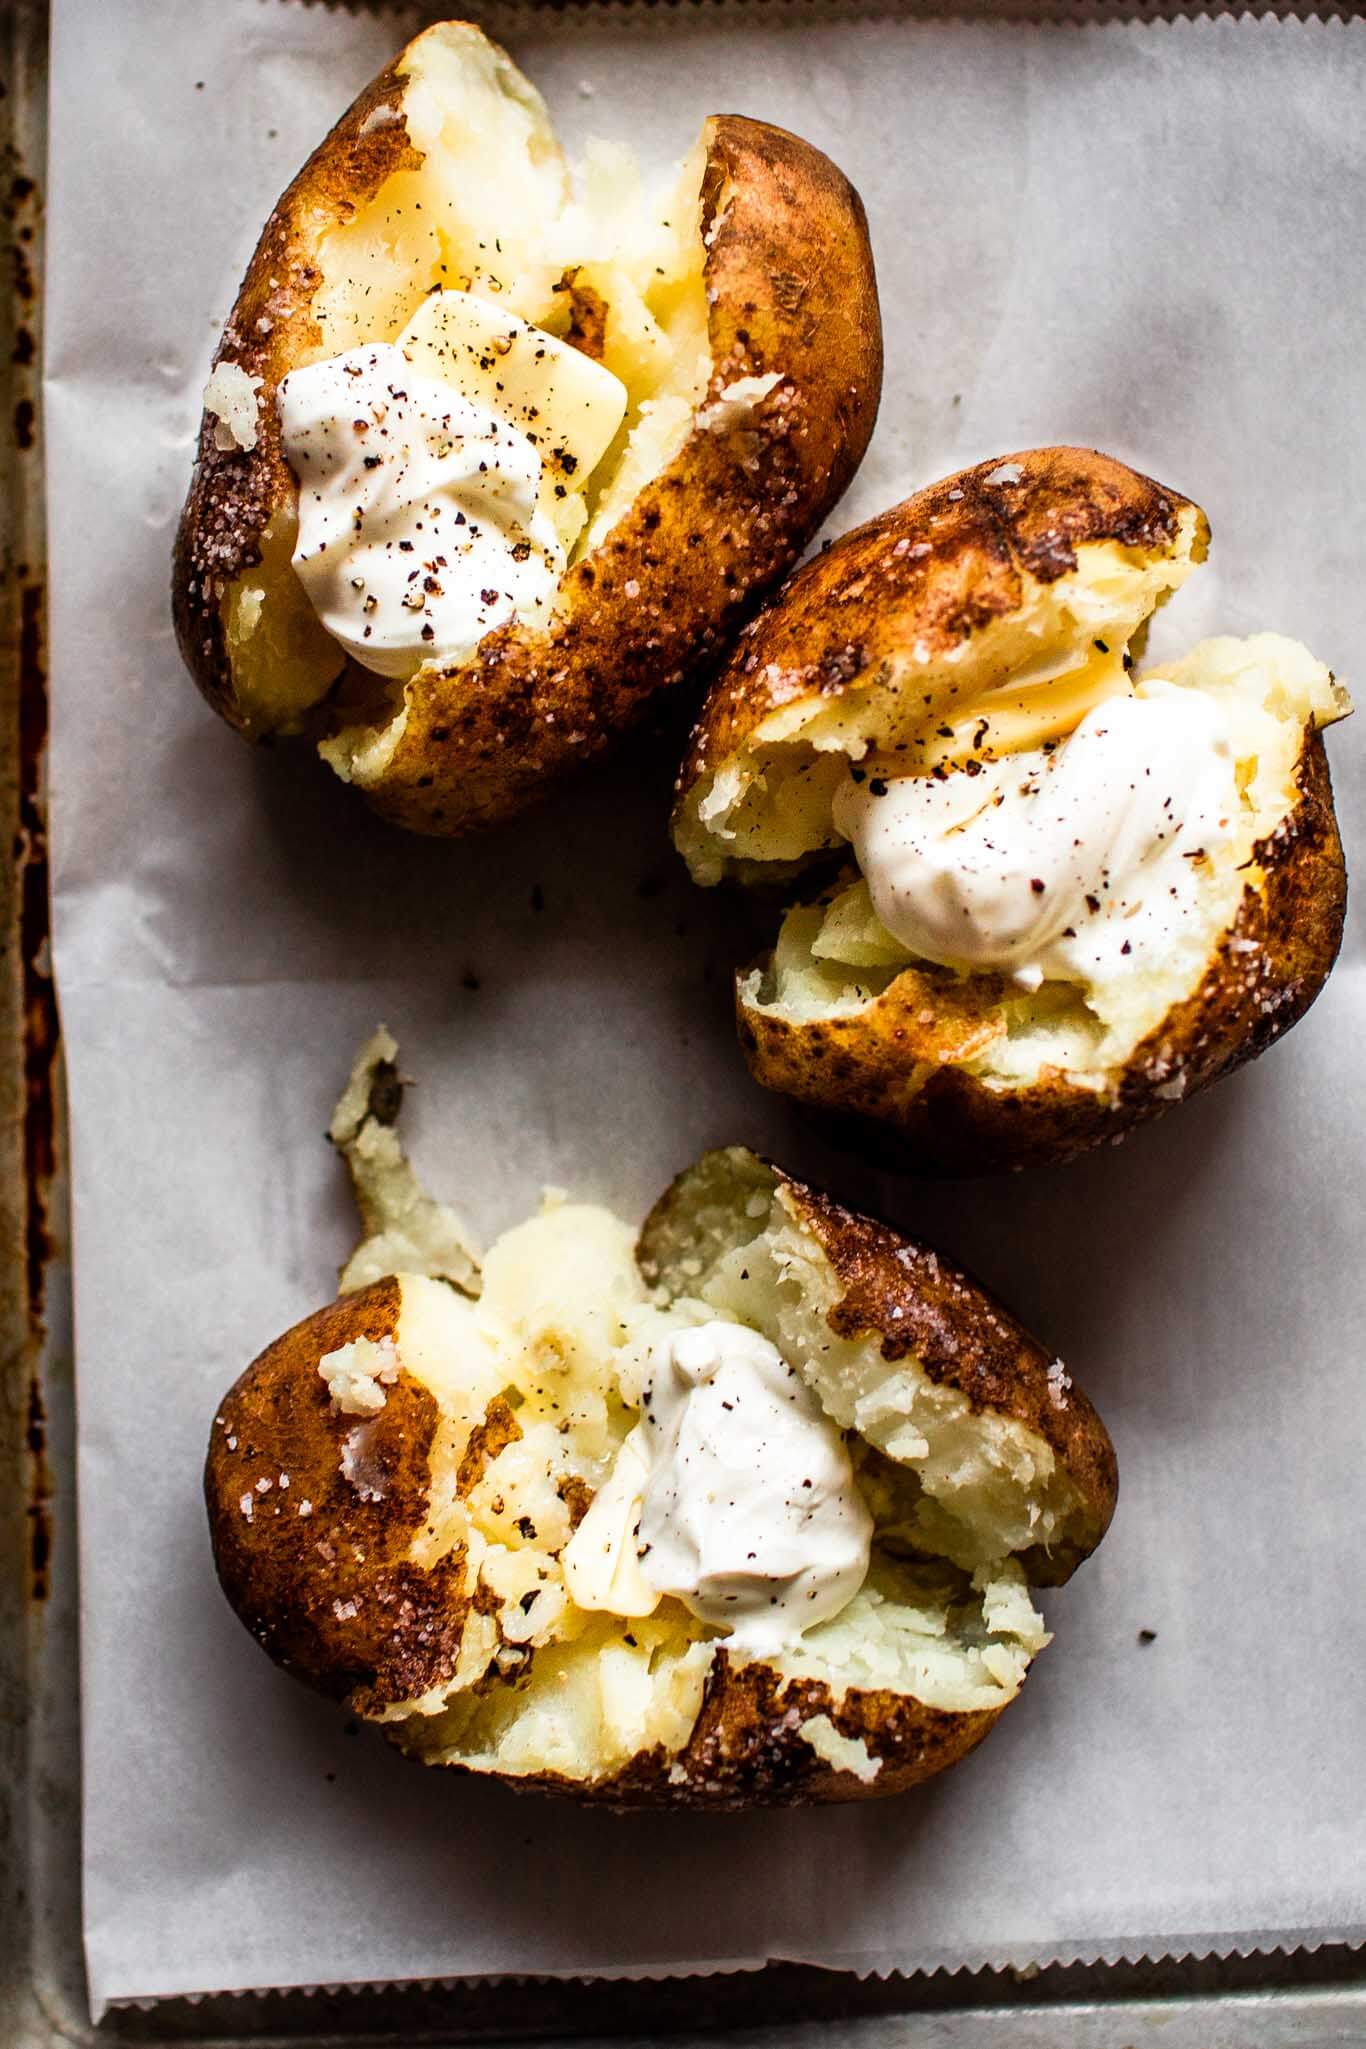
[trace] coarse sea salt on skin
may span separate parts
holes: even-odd
[[[339,1469],[349,1484],[355,1488],[362,1501],[377,1501],[384,1498],[383,1473],[379,1466],[370,1462],[368,1455],[371,1424],[360,1423],[350,1432],[343,1442],[339,1464]]]

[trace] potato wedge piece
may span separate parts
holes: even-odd
[[[845,537],[797,575],[747,631],[703,708],[680,779],[674,838],[697,880],[786,881],[823,860],[826,878],[788,907],[774,949],[736,977],[740,1044],[757,1079],[839,1119],[888,1158],[919,1169],[970,1171],[1056,1162],[1120,1135],[1258,1054],[1301,1017],[1324,983],[1340,946],[1347,882],[1321,729],[1351,708],[1345,690],[1303,647],[1270,634],[1205,642],[1179,661],[1146,670],[1134,658],[1150,615],[1206,556],[1208,522],[1191,502],[1092,450],[1031,450],[949,477]],[[1102,968],[1025,987],[1007,971],[922,957],[885,928],[831,813],[849,773],[939,776],[1056,751],[1090,712],[1156,688],[1193,692],[1228,721],[1236,784],[1231,827],[1217,851],[1191,848],[1193,896],[1162,947],[1124,948]]]
[[[504,54],[468,23],[441,23],[420,34],[352,105],[283,195],[263,233],[223,336],[174,559],[174,607],[181,652],[207,700],[246,737],[309,733],[334,768],[386,815],[419,832],[453,835],[516,813],[618,736],[662,692],[680,687],[722,651],[756,597],[787,570],[851,478],[871,435],[881,384],[881,335],[871,254],[860,199],[833,163],[797,137],[742,116],[711,116],[663,218],[629,193],[634,173],[622,152],[600,152],[577,199],[542,100]],[[298,483],[283,450],[276,395],[289,372],[362,344],[393,341],[428,292],[466,290],[601,361],[626,388],[626,420],[590,479],[567,477],[559,495],[581,491],[582,526],[546,616],[513,616],[455,659],[426,661],[406,682],[389,682],[350,660],[319,620],[290,561],[298,539]]]
[[[218,1575],[239,1617],[278,1662],[347,1705],[416,1759],[618,1806],[736,1807],[869,1797],[906,1789],[959,1759],[990,1730],[1048,1638],[1028,1585],[1062,1581],[1102,1538],[1115,1504],[1115,1456],[1102,1424],[1062,1367],[974,1282],[936,1255],[733,1148],[706,1155],[661,1198],[638,1240],[605,1210],[554,1201],[487,1255],[478,1300],[431,1275],[401,1274],[374,1283],[296,1325],[249,1367],[216,1412],[204,1477]],[[838,1611],[761,1656],[669,1594],[646,1613],[576,1606],[564,1557],[647,1401],[641,1347],[702,1320],[739,1325],[774,1344],[843,1441],[874,1532],[866,1578]]]

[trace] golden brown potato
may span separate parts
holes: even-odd
[[[601,151],[575,204],[543,102],[506,56],[467,23],[425,30],[358,99],[290,185],[268,222],[223,335],[174,560],[174,610],[183,657],[211,705],[248,738],[305,732],[382,813],[417,831],[452,835],[515,813],[621,733],[659,693],[683,684],[723,650],[753,600],[787,570],[849,481],[872,433],[882,375],[876,287],[862,204],[844,176],[817,150],[773,126],[732,115],[710,117],[664,220],[626,202],[634,172],[622,152]],[[627,388],[625,421],[591,474],[561,483],[583,519],[548,610],[517,613],[450,660],[431,659],[397,682],[359,665],[322,624],[291,564],[298,539],[298,483],[283,450],[276,395],[286,374],[360,344],[394,341],[431,291],[468,290],[599,361]]]
[[[1347,885],[1321,728],[1351,709],[1345,691],[1303,647],[1270,634],[1206,641],[1175,664],[1136,669],[1148,619],[1207,553],[1208,522],[1191,502],[1092,450],[1031,450],[951,476],[848,535],[800,572],[749,627],[707,699],[680,778],[674,837],[697,880],[787,881],[814,862],[824,871],[783,917],[775,948],[736,977],[740,1044],[757,1079],[843,1121],[904,1165],[971,1172],[1058,1161],[1119,1135],[1259,1053],[1303,1014],[1325,981],[1340,945]],[[1089,970],[1048,973],[1033,987],[1003,969],[919,954],[879,919],[867,880],[833,818],[841,785],[855,779],[979,775],[1001,762],[1051,760],[1088,714],[1141,696],[1194,692],[1227,728],[1238,791],[1219,846],[1188,848],[1189,898],[1162,947],[1111,949]]]
[[[218,1575],[239,1617],[278,1662],[346,1704],[416,1759],[615,1804],[725,1807],[868,1797],[905,1789],[957,1760],[986,1734],[1048,1639],[1027,1587],[1064,1580],[1104,1535],[1115,1500],[1115,1458],[1101,1422],[1060,1365],[974,1282],[921,1246],[838,1206],[738,1148],[706,1155],[656,1205],[639,1240],[605,1210],[555,1202],[493,1246],[467,1293],[425,1272],[378,1279],[299,1324],[258,1357],[217,1410],[206,1466],[206,1494]],[[740,1325],[777,1345],[844,1444],[873,1535],[866,1575],[843,1606],[777,1651],[751,1654],[673,1595],[620,1612],[577,1606],[563,1555],[610,1480],[650,1388],[641,1378],[641,1350],[701,1321]]]

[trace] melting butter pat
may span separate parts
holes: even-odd
[[[463,291],[441,291],[428,296],[399,337],[398,348],[422,375],[445,382],[475,404],[481,404],[534,445],[542,463],[538,509],[553,518],[562,547],[568,552],[585,522],[583,488],[619,432],[627,407],[627,387],[598,361],[486,299]]]

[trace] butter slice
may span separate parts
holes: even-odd
[[[417,371],[446,382],[472,402],[482,404],[530,440],[543,460],[538,507],[553,519],[562,544],[568,551],[585,521],[582,490],[619,431],[626,412],[627,390],[622,381],[597,361],[489,300],[467,292],[448,290],[429,295],[398,338],[398,345]]]

